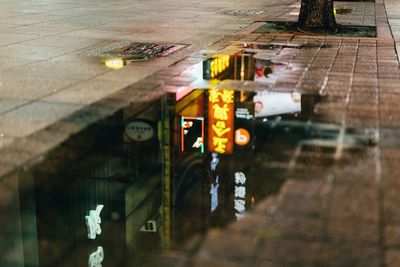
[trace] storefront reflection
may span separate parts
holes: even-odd
[[[303,97],[298,94],[266,91],[252,92],[221,88],[221,81],[228,79],[239,81],[246,79],[254,80],[257,60],[250,55],[240,55],[239,57],[221,56],[217,61],[209,60],[187,70],[198,78],[192,85],[167,95],[151,103],[129,106],[62,146],[44,162],[27,172],[32,185],[26,190],[19,191],[30,195],[35,207],[21,205],[20,212],[29,218],[30,227],[20,227],[21,243],[27,253],[22,252],[26,266],[54,267],[79,266],[156,266],[155,257],[164,249],[177,249],[194,235],[205,233],[210,227],[222,227],[232,221],[241,219],[256,200],[277,191],[283,180],[282,170],[267,163],[279,161],[286,163],[290,161],[290,151],[294,151],[298,140],[306,138],[300,130],[283,131],[278,127],[273,129],[258,117],[274,119],[278,115],[287,114],[287,119],[301,121],[309,117],[309,108],[303,109],[303,105],[313,103],[308,96]],[[24,266],[12,263],[7,266]]]

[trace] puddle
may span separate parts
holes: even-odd
[[[317,104],[330,98],[296,92],[273,91],[269,88],[277,79],[292,68],[284,62],[275,61],[275,56],[299,47],[279,44],[270,47],[259,44],[238,44],[239,50],[213,56],[181,74],[197,77],[193,83],[150,103],[135,104],[120,111],[77,136],[47,156],[47,160],[33,168],[26,176],[30,183],[20,183],[22,224],[31,226],[22,230],[23,246],[31,251],[25,261],[37,261],[39,267],[70,266],[139,266],[162,266],[157,255],[164,250],[189,250],[184,245],[195,236],[204,233],[211,228],[220,228],[235,220],[239,220],[260,200],[279,191],[280,186],[288,177],[302,179],[320,178],[333,166],[358,155],[370,145],[370,136],[363,131],[346,130],[313,112]]]
[[[234,89],[249,90],[254,90],[254,87],[259,86],[263,88],[270,87],[276,83],[279,78],[293,71],[293,66],[289,65],[288,62],[280,59],[285,56],[289,56],[298,52],[301,46],[300,44],[286,44],[274,43],[270,44],[252,43],[239,43],[231,46],[226,52],[222,51],[220,54],[216,54],[186,70],[182,74],[184,77],[186,75],[191,77],[195,80],[189,88],[207,88],[214,83],[218,87],[230,86]],[[181,89],[182,92],[178,92],[179,97],[188,90]],[[242,85],[243,82],[247,82],[245,86]],[[222,81],[221,85],[218,81]]]
[[[345,37],[376,37],[376,26],[359,26],[341,25],[337,25],[338,28],[336,32],[332,32],[320,31],[317,30],[313,31],[299,31],[297,28],[297,22],[266,22],[265,24],[254,31],[254,33],[290,33],[298,35],[329,35]],[[342,9],[343,12],[347,12],[348,9]]]

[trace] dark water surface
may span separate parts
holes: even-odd
[[[339,124],[314,112],[317,104],[335,99],[295,91],[273,90],[277,79],[297,70],[291,64],[274,60],[275,55],[295,52],[300,46],[279,44],[272,45],[242,44],[240,53],[215,55],[187,70],[186,74],[196,78],[192,85],[153,101],[133,104],[71,139],[34,168],[23,172],[19,178],[19,210],[14,211],[21,224],[20,236],[25,266],[57,267],[76,266],[156,266],[154,259],[163,250],[184,250],[188,240],[205,233],[209,228],[220,228],[243,217],[260,200],[279,191],[280,186],[289,177],[305,179],[328,172],[329,168],[354,153],[362,153],[362,149],[372,141],[363,129],[345,129]],[[0,240],[10,253],[17,245]],[[9,266],[24,266],[20,263],[9,262]]]

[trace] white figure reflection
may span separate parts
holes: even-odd
[[[96,251],[91,254],[90,253],[88,264],[89,267],[102,267],[102,264],[101,264],[104,258],[104,251],[102,247],[100,246],[99,246]]]
[[[245,184],[246,180],[246,177],[244,173],[242,172],[236,172],[235,175],[235,183],[238,184],[243,184],[241,185]]]
[[[96,209],[94,210],[90,210],[88,216],[85,216],[85,219],[88,231],[88,238],[91,239],[95,239],[96,237],[96,235],[100,235],[101,233],[101,228],[100,224],[101,222],[100,213],[104,206],[105,205],[97,205]]]
[[[218,206],[218,196],[219,180],[219,176],[217,176],[216,181],[215,183],[211,184],[210,192],[211,196],[211,212],[214,212]]]

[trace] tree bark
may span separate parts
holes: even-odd
[[[333,0],[301,0],[301,7],[299,16],[298,21],[298,26],[300,29],[317,28],[326,30],[331,31],[336,31],[336,22],[334,13]]]

